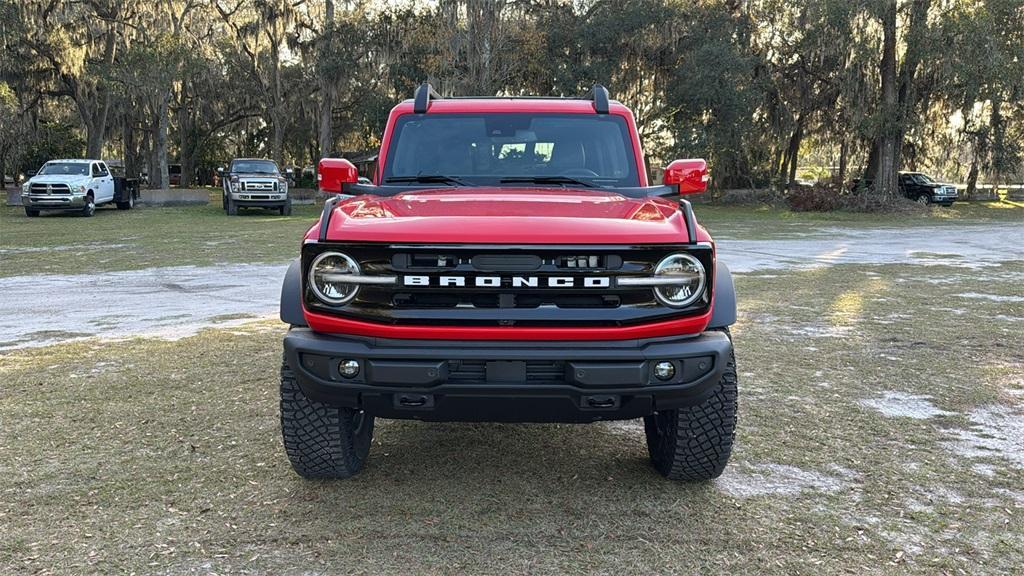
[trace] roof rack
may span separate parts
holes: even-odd
[[[419,114],[427,113],[429,106],[430,99],[441,99],[441,97],[434,89],[430,83],[425,81],[417,89],[415,93],[414,109],[414,113]]]
[[[609,94],[607,89],[601,84],[595,84],[591,90],[584,96],[584,99],[593,100],[596,114],[609,114]]]
[[[414,113],[423,114],[428,111],[431,100],[439,100],[443,98],[433,87],[430,83],[425,81],[416,88],[414,99]],[[595,112],[599,114],[609,114],[609,92],[602,84],[596,84],[580,99],[593,101]],[[562,99],[558,97],[545,97],[528,96],[524,97],[451,97],[455,99],[464,98],[478,99],[495,98],[505,99],[510,98],[533,99]]]

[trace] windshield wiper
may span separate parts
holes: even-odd
[[[590,188],[595,186],[593,183],[578,179],[566,176],[554,176],[539,176],[515,177],[501,178],[500,183],[523,183],[546,184],[568,184],[577,185]]]
[[[453,176],[441,175],[425,175],[421,174],[413,176],[393,176],[385,179],[385,183],[440,183],[461,186],[471,186],[471,184]]]

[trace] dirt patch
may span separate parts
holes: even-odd
[[[961,456],[969,458],[984,458],[997,457],[1007,460],[1017,468],[1024,468],[1024,413],[1005,406],[994,405],[979,408],[968,414],[971,424],[970,428],[952,431],[956,440],[944,442],[945,446]]]
[[[1024,296],[1010,296],[989,294],[968,292],[960,294],[960,296],[966,298],[983,299],[998,302],[1024,302]]]
[[[206,267],[164,267],[139,270],[75,275],[35,275],[0,278],[0,292],[6,296],[0,302],[0,350],[38,346],[91,336],[110,338],[140,335],[174,338],[190,335],[202,328],[212,325],[224,327],[274,315],[278,307],[281,282],[287,266],[283,264],[238,264]],[[40,327],[60,327],[60,331],[46,330],[40,331]]]
[[[922,420],[940,416],[952,415],[953,413],[939,409],[932,402],[932,396],[916,395],[894,391],[886,391],[881,398],[860,400],[858,404],[878,411],[887,417],[903,417]]]
[[[796,239],[754,240],[719,239],[717,244],[721,258],[735,273],[769,269],[812,269],[844,264],[877,264],[904,263],[978,268],[1021,259],[1020,251],[1011,243],[1006,242],[1006,238],[1024,236],[1024,224],[997,224],[954,227],[928,227],[865,229],[854,229],[831,227],[809,228],[809,237]]]
[[[746,498],[762,496],[792,496],[805,491],[836,492],[848,486],[851,472],[837,467],[832,474],[802,469],[795,466],[771,463],[754,464],[732,463],[715,483],[716,487],[728,495],[739,498]]]

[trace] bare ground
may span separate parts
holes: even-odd
[[[90,336],[113,338],[135,335],[177,337],[192,334],[199,328],[247,319],[269,317],[275,314],[279,299],[279,289],[287,264],[224,264],[216,266],[174,266],[80,274],[41,274],[0,277],[0,292],[6,296],[0,303],[0,349],[50,344]],[[786,237],[768,240],[731,239],[742,227],[732,233],[727,225],[719,226],[723,239],[718,240],[720,257],[735,272],[814,269],[845,264],[877,264],[898,263],[965,268],[964,274],[974,275],[973,269],[995,266],[1002,262],[1021,259],[1020,248],[1006,239],[1024,237],[1024,223],[997,222],[953,227],[919,226],[900,228],[871,228],[843,229],[832,226],[801,225],[800,239],[792,239],[793,231],[783,232]],[[994,298],[988,293],[966,293],[962,297]],[[995,296],[1020,301],[1021,295]]]

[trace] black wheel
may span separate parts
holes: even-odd
[[[226,211],[228,215],[238,215],[238,206],[228,194],[226,201]]]
[[[338,479],[347,478],[359,472],[364,465],[368,455],[373,435],[374,417],[358,410],[334,407],[311,400],[300,389],[287,362],[283,358],[281,367],[280,394],[281,424],[284,447],[293,469],[301,476],[311,479]]]
[[[228,196],[226,192],[222,191],[222,208],[223,208],[225,212],[227,212],[228,206]]]
[[[129,210],[134,208],[135,201],[133,195],[129,195],[128,201],[118,202],[116,204],[117,209],[122,210]]]
[[[83,207],[81,212],[84,217],[90,217],[94,215],[96,210],[96,206],[94,198],[92,193],[88,193],[85,199],[85,206]]]
[[[737,417],[737,403],[738,389],[734,355],[731,354],[725,370],[712,395],[699,404],[683,408],[661,411],[644,418],[648,450],[652,464],[659,473],[672,480],[703,481],[714,479],[721,475],[731,455],[734,440]]]
[[[915,199],[918,204],[927,205],[931,202],[930,198],[928,194],[920,194]]]
[[[38,210],[25,207],[25,212],[27,217],[37,217],[40,215],[40,211]]]
[[[290,198],[288,199],[285,205],[279,208],[280,215],[285,216],[290,216],[292,212],[292,207]]]

